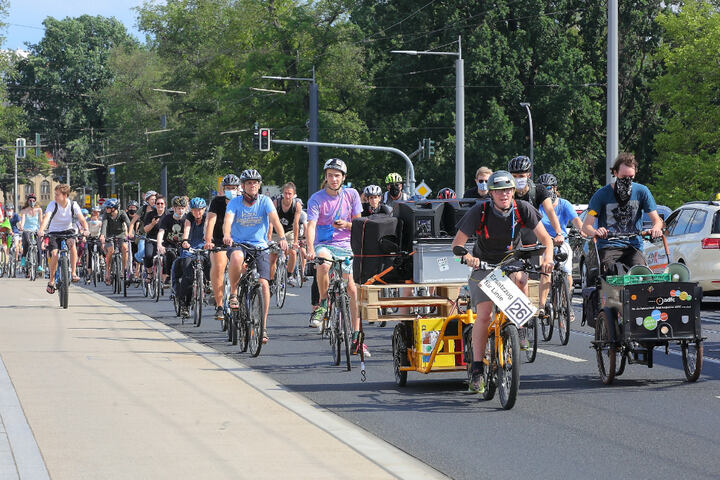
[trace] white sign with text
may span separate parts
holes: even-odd
[[[537,310],[532,304],[528,298],[502,270],[498,267],[479,282],[479,286],[483,291],[513,323],[520,327],[533,317]]]

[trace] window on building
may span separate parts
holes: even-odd
[[[25,195],[33,194],[34,192],[34,185],[32,184],[26,184],[25,187]]]
[[[50,182],[46,180],[44,180],[41,184],[41,194],[50,194]]]

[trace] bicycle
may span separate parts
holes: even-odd
[[[512,320],[494,303],[491,315],[491,321],[488,327],[489,334],[485,351],[485,355],[482,361],[484,365],[483,373],[485,389],[482,395],[485,400],[490,400],[494,397],[496,390],[499,390],[501,406],[506,410],[512,409],[516,401],[520,382],[520,341],[517,324]],[[544,252],[545,246],[535,246],[533,247],[523,247],[512,250],[504,260],[495,265],[481,262],[481,269],[494,269],[499,268],[506,274],[523,271],[528,272],[539,272],[529,261],[530,257]],[[472,329],[470,328],[463,333],[464,353],[468,376],[468,381],[471,381],[471,367],[473,359],[472,346]],[[532,318],[533,313],[528,303],[528,308],[521,302],[513,302],[512,306],[514,315],[527,319]],[[453,254],[461,257],[469,253],[463,246],[454,246]]]
[[[118,237],[113,237],[109,239],[113,245],[113,251],[110,268],[110,283],[113,288],[113,294],[119,294],[123,291],[124,275],[123,273],[121,243]]]
[[[0,245],[0,279],[4,276],[7,270],[7,255],[5,247],[7,243],[7,237],[5,233],[0,236],[1,247]]]
[[[544,341],[550,341],[553,334],[554,322],[557,318],[559,337],[562,345],[567,345],[570,337],[570,314],[572,307],[568,281],[568,274],[561,269],[562,265],[567,259],[567,253],[559,250],[556,246],[554,256],[554,266],[551,275],[550,297],[548,302],[549,310],[546,306],[546,315],[541,321],[542,332]]]
[[[98,238],[94,238],[89,244],[86,250],[86,255],[88,258],[89,266],[86,270],[86,284],[89,284],[91,280],[95,288],[98,282],[102,282],[104,278],[103,258],[104,258],[99,250]],[[90,248],[90,243],[92,244]]]
[[[58,262],[55,274],[55,288],[58,292],[59,299],[61,308],[67,309],[69,304],[69,286],[71,282],[70,263],[69,251],[66,241],[77,236],[75,234],[61,235],[49,233],[47,236],[54,236],[60,239],[60,247],[58,253]]]
[[[347,265],[352,261],[352,257],[331,260],[319,257],[314,260],[314,264],[321,264],[328,261],[331,265],[329,275],[328,304],[327,312],[320,327],[322,337],[328,336],[331,349],[331,354],[334,365],[340,365],[342,345],[344,344],[347,371],[351,371],[351,346],[352,324],[349,307],[349,298],[343,278],[342,266]],[[361,360],[364,364],[362,348],[363,338],[362,331],[358,339],[360,347]],[[364,365],[362,365],[362,369],[364,372]]]
[[[198,328],[201,324],[203,305],[207,305],[205,298],[205,292],[209,281],[205,278],[204,271],[204,260],[207,260],[207,254],[211,251],[219,251],[219,249],[206,250],[190,248],[186,250],[192,254],[193,281],[191,297],[191,309],[194,325]]]
[[[236,340],[240,342],[242,352],[249,350],[252,357],[257,357],[260,353],[262,346],[264,307],[264,301],[257,271],[257,256],[263,251],[273,248],[276,244],[270,243],[267,248],[257,248],[247,244],[235,244],[231,246],[242,246],[246,253],[245,261],[246,269],[240,279],[237,290],[237,296],[239,300],[239,308],[233,311],[233,320],[235,330],[233,334],[233,345],[237,344]]]
[[[28,250],[26,253],[26,274],[30,281],[35,281],[37,276],[37,260],[38,256],[37,233],[33,231],[29,239],[28,246]]]
[[[273,253],[277,254],[276,267],[273,282],[270,286],[270,294],[275,296],[275,301],[277,308],[283,308],[287,291],[288,276],[287,269],[287,258],[284,252],[276,245],[269,250]]]
[[[17,268],[18,262],[17,253],[17,240],[20,235],[18,234],[13,234],[12,239],[11,245],[9,250],[8,267],[8,278],[16,278],[17,274]]]
[[[302,288],[305,279],[304,274],[304,265],[305,261],[301,251],[300,245],[295,249],[296,253],[296,260],[294,268],[291,277],[295,279],[296,284],[298,288]]]

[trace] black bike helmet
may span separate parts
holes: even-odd
[[[239,186],[241,182],[240,179],[236,175],[232,174],[227,174],[222,180],[222,186]]]
[[[262,177],[258,171],[254,169],[245,169],[241,174],[240,178],[240,182],[243,183],[249,180],[255,180],[259,182],[263,181],[262,180]]]
[[[530,172],[532,165],[532,161],[526,156],[516,156],[508,162],[508,171],[512,173],[523,173]]]
[[[541,175],[538,179],[538,183],[539,183],[544,186],[557,186],[557,179],[553,174],[548,173]]]
[[[131,208],[139,208],[139,204],[137,201],[133,200],[131,200],[128,204],[126,208],[128,209]]]
[[[188,203],[188,201],[187,197],[183,196],[176,196],[172,198],[172,207],[187,207]]]

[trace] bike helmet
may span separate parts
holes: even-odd
[[[207,206],[206,201],[202,198],[198,197],[194,197],[190,202],[190,208],[194,209],[199,208],[204,208]]]
[[[240,179],[236,175],[232,174],[227,174],[222,180],[222,186],[239,186],[241,182]]]
[[[119,207],[119,200],[115,198],[108,198],[104,203],[104,208],[115,208],[115,209]]]
[[[151,190],[147,192],[146,191],[144,198],[145,201],[148,201],[149,198],[157,195],[157,192],[152,190]]]
[[[382,191],[380,187],[376,185],[367,185],[363,191],[363,193],[367,196],[380,196],[382,195]]]
[[[135,208],[139,208],[139,204],[137,201],[133,200],[131,200],[128,204],[126,208],[127,209],[134,207]]]
[[[92,206],[92,211],[97,212],[101,212],[102,210],[101,206],[97,205],[96,204],[93,208]]]
[[[258,171],[254,169],[245,169],[241,174],[240,178],[240,182],[243,183],[249,180],[255,180],[259,182],[263,181],[262,180],[262,177]]]
[[[82,207],[81,212],[84,216],[87,216],[89,213],[88,209],[84,208],[83,209]]]
[[[557,186],[557,179],[553,174],[547,173],[542,175],[538,178],[538,183],[545,186]]]
[[[401,175],[397,173],[393,172],[393,173],[388,174],[385,179],[385,184],[402,183],[403,181]]]
[[[323,170],[325,171],[329,169],[333,169],[341,171],[343,175],[347,175],[347,167],[344,161],[340,159],[336,158],[331,158],[325,162]]]
[[[438,192],[437,197],[439,199],[454,199],[457,197],[456,196],[455,192],[451,189],[446,187],[442,189]]]
[[[37,198],[35,194],[34,193],[30,193],[32,194],[27,195],[27,200],[34,199],[32,200],[37,200]]]
[[[495,172],[489,177],[488,182],[488,190],[498,190],[511,188],[515,188],[515,183],[513,178],[511,174],[506,171],[501,170]]]
[[[172,207],[186,207],[188,203],[186,197],[182,196],[174,196],[171,203]]]
[[[525,173],[531,171],[532,161],[526,156],[516,156],[508,162],[508,171],[512,173]]]

